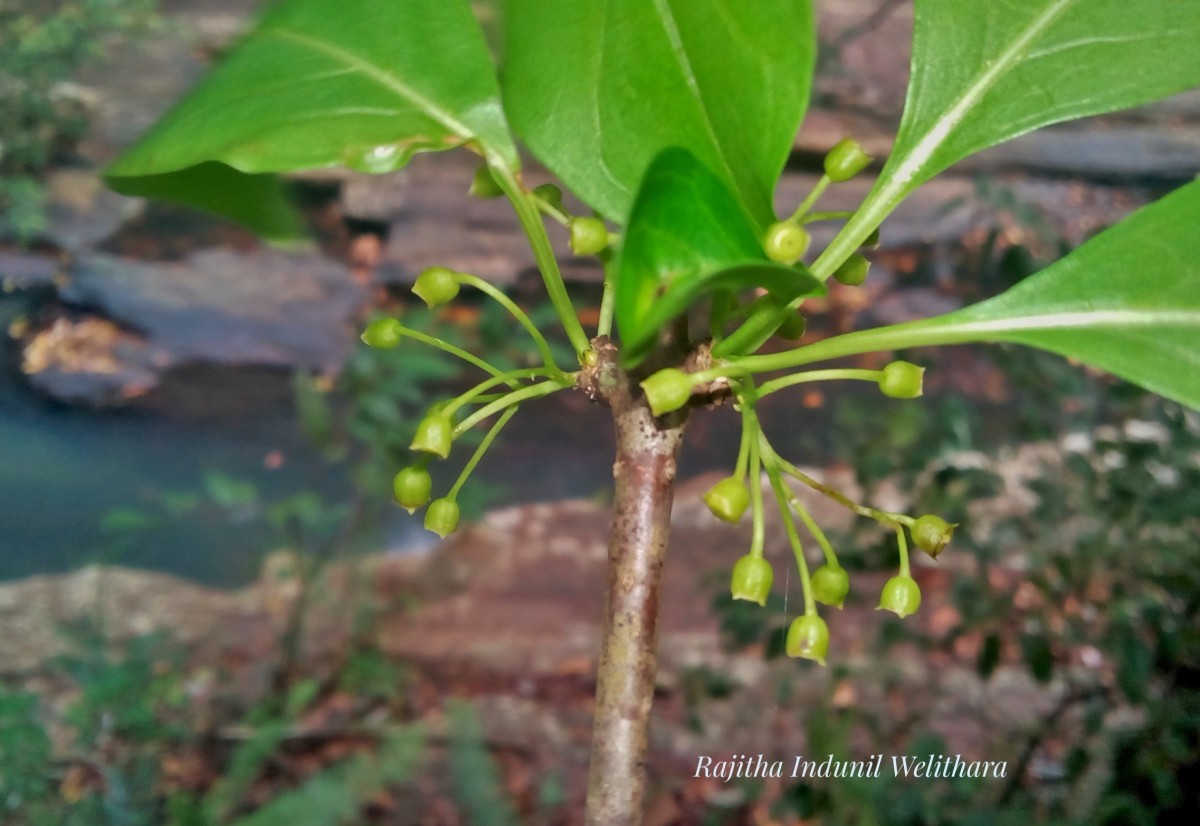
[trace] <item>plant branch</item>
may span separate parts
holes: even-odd
[[[617,453],[614,468],[615,494],[604,627],[598,666],[595,715],[585,821],[588,826],[630,826],[642,821],[649,719],[654,692],[657,658],[657,626],[663,566],[667,547],[677,461],[684,428],[684,417],[678,414],[655,420],[646,402],[627,375],[622,374],[607,399],[613,411],[616,428]],[[604,357],[616,357],[606,350]]]

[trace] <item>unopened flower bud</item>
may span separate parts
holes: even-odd
[[[849,578],[847,573],[841,566],[826,564],[814,571],[811,577],[811,584],[813,596],[816,601],[839,609],[843,607],[844,600],[849,591]]]
[[[608,247],[609,239],[608,229],[601,219],[593,217],[575,217],[570,220],[570,246],[573,253],[577,255],[593,255],[601,252]]]
[[[370,347],[378,349],[386,349],[396,347],[402,338],[403,325],[397,319],[391,318],[378,318],[368,324],[361,336],[361,340]]]
[[[773,581],[773,571],[771,565],[763,557],[747,554],[739,559],[734,566],[731,579],[731,592],[733,599],[751,601],[763,606],[767,603]]]
[[[424,528],[436,534],[443,539],[455,530],[458,524],[460,516],[460,508],[456,501],[446,498],[440,498],[430,503],[424,521]]]
[[[691,398],[693,387],[693,378],[678,368],[666,368],[655,373],[640,383],[654,416],[660,416],[682,408]]]
[[[916,520],[911,529],[911,533],[914,543],[935,560],[950,542],[956,525],[947,522],[939,516],[932,514],[926,514]]]
[[[411,514],[429,502],[430,498],[432,483],[430,475],[427,469],[420,465],[415,465],[401,469],[395,476],[393,482],[393,490],[395,501]]]
[[[766,232],[763,246],[765,254],[773,261],[789,265],[796,263],[806,252],[811,242],[811,236],[803,226],[789,221],[783,221],[772,224]]]
[[[825,173],[833,182],[842,182],[850,180],[870,165],[871,158],[855,140],[847,137],[841,140],[829,151],[824,160],[824,167]]]
[[[853,253],[835,270],[833,277],[839,282],[848,286],[859,286],[864,283],[870,270],[871,262],[859,253]]]
[[[741,518],[750,503],[750,497],[749,492],[743,480],[739,478],[730,476],[718,482],[701,497],[715,517],[731,524],[736,524]]]
[[[561,211],[564,208],[562,192],[558,186],[550,183],[546,183],[535,187],[532,191],[533,195],[553,208]]]
[[[417,295],[431,308],[447,303],[456,297],[461,287],[456,273],[448,268],[435,266],[425,269],[417,278],[412,290]]]
[[[905,361],[896,361],[884,366],[879,382],[880,389],[883,394],[892,398],[909,399],[920,397],[923,392],[923,375],[925,368],[916,365]]]
[[[790,657],[810,659],[824,665],[829,643],[829,632],[825,622],[817,614],[804,614],[793,620],[788,629],[785,646],[786,654]]]
[[[800,340],[806,331],[806,318],[798,312],[794,312],[789,314],[782,324],[776,329],[776,335],[785,340],[792,341]]]
[[[469,189],[469,195],[482,199],[488,199],[501,196],[503,191],[495,179],[487,165],[483,164],[477,169]]]
[[[410,449],[433,454],[444,459],[449,455],[453,439],[454,426],[450,416],[440,412],[434,411],[426,415],[418,425]]]
[[[921,594],[918,584],[909,576],[897,575],[888,580],[882,591],[879,605],[877,609],[890,611],[903,618],[916,612],[921,604]]]

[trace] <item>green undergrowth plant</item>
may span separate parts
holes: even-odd
[[[295,681],[278,703],[270,691],[254,699],[244,695],[244,688],[225,692],[211,665],[189,662],[187,646],[163,632],[117,640],[91,621],[64,628],[66,650],[39,672],[37,692],[0,683],[0,820],[7,826],[97,826],[104,823],[143,826],[266,826],[303,823],[349,826],[378,819],[382,795],[417,796],[430,781],[471,826],[516,823],[500,782],[500,769],[489,753],[475,709],[463,701],[446,704],[446,733],[435,736],[408,718],[393,683],[386,689],[363,682],[396,669],[376,650],[346,663],[336,681],[322,686],[315,678]],[[306,720],[334,684],[358,698],[374,700],[358,718],[327,727]],[[552,774],[544,785],[537,810],[547,816],[562,801]],[[438,778],[423,764],[447,766],[447,779]],[[45,681],[51,680],[61,701],[48,700]],[[356,741],[348,753],[340,742]]]
[[[946,0],[916,0],[911,81],[902,122],[890,156],[879,165],[850,137],[829,149],[822,175],[807,197],[777,213],[773,195],[809,99],[816,48],[812,9],[806,0],[668,2],[508,0],[498,21],[499,72],[469,5],[461,0],[405,0],[387,5],[290,0],[272,9],[195,90],[106,172],[112,186],[125,193],[181,200],[228,215],[277,240],[295,238],[300,230],[277,173],[340,165],[371,173],[393,172],[418,152],[460,149],[479,155],[474,195],[505,197],[512,204],[572,353],[564,359],[522,308],[498,287],[470,273],[435,266],[420,273],[413,290],[433,308],[476,292],[508,311],[540,355],[536,364],[509,368],[389,317],[373,320],[362,337],[375,349],[429,345],[465,361],[483,376],[475,387],[429,407],[411,440],[414,461],[395,478],[400,505],[426,509],[426,526],[442,536],[456,529],[461,491],[496,436],[523,405],[573,390],[611,408],[616,431],[614,521],[586,817],[589,824],[636,822],[642,806],[647,725],[654,685],[657,606],[678,451],[688,416],[716,403],[730,403],[742,417],[742,441],[729,476],[705,497],[716,516],[734,523],[750,513],[751,544],[734,569],[732,596],[761,605],[771,592],[774,566],[764,555],[764,518],[771,499],[783,518],[803,592],[802,613],[790,620],[785,652],[822,663],[832,656],[823,606],[838,606],[850,584],[836,551],[792,489],[811,486],[894,536],[895,574],[878,597],[880,607],[903,617],[920,609],[920,589],[911,575],[910,553],[942,554],[956,526],[936,513],[895,513],[858,502],[813,480],[774,448],[755,411],[761,398],[817,381],[861,381],[879,390],[876,414],[882,418],[922,395],[923,367],[901,358],[875,370],[836,361],[860,354],[980,341],[1030,344],[1104,369],[1185,404],[1200,405],[1196,335],[1200,325],[1200,278],[1193,229],[1200,215],[1200,182],[1184,186],[996,297],[945,315],[822,339],[804,338],[806,300],[824,294],[830,278],[855,286],[869,278],[870,255],[888,215],[923,182],[978,151],[1047,124],[1143,104],[1200,84],[1200,6],[1168,0],[1035,0],[983,5]],[[552,251],[550,232],[564,232],[576,255],[599,257],[605,273],[598,323],[585,331]],[[516,138],[589,208],[577,215],[564,208],[558,186],[526,187]],[[862,174],[876,174],[871,191],[852,212],[820,210],[824,192]],[[427,470],[455,452],[467,457],[455,482],[434,488]],[[828,246],[814,250],[809,226],[821,220],[839,227]],[[799,525],[816,540],[814,558],[801,546]],[[477,427],[484,435],[464,452],[454,450]],[[759,352],[772,335],[793,343]]]
[[[0,10],[0,148],[0,231],[28,242],[47,226],[41,176],[54,161],[61,162],[88,127],[85,101],[69,81],[88,61],[102,54],[113,37],[143,35],[155,22],[155,0],[67,0],[50,4],[32,0],[5,0]]]

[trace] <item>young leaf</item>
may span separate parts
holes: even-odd
[[[727,186],[686,149],[672,148],[661,152],[651,163],[634,204],[619,261],[616,285],[616,318],[622,344],[622,361],[628,366],[637,365],[653,345],[660,329],[675,317],[685,312],[698,295],[720,289],[763,287],[784,302],[820,288],[820,284],[805,270],[768,261],[756,231]]]
[[[491,60],[474,17],[466,0],[407,0],[385,3],[344,0],[333,13],[325,0],[290,0],[273,9],[188,98],[166,115],[146,136],[105,172],[111,187],[127,194],[148,194],[217,209],[267,232],[278,234],[278,201],[260,185],[238,188],[240,175],[345,165],[368,172],[389,172],[405,164],[414,152],[453,148],[473,140],[493,163],[515,170],[519,160],[506,126]],[[237,192],[223,203],[210,196],[214,185]],[[216,185],[199,172],[218,172],[225,180]],[[265,205],[275,220],[260,220],[258,206]]]
[[[1174,400],[1200,409],[1200,258],[1197,254],[1196,227],[1200,225],[1200,184],[1198,180],[1145,208],[1091,240],[1050,267],[992,299],[943,316],[836,337],[796,351],[788,366],[863,352],[973,341],[1005,341],[1035,346],[1095,365]],[[745,366],[755,368],[768,356],[744,359]]]
[[[616,222],[624,222],[648,164],[661,150],[674,145],[689,149],[730,187],[757,222],[773,221],[772,194],[808,101],[816,48],[810,0],[570,0],[508,0],[505,19],[506,59],[503,74],[505,105],[515,129],[538,158],[585,201]]]
[[[862,212],[846,230],[845,248],[852,249],[915,187],[968,155],[1045,125],[1139,105],[1200,85],[1200,2],[1173,0],[1018,0],[980,3],[957,0],[916,0],[912,73],[902,122],[892,154]]]

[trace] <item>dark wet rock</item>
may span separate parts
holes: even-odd
[[[992,176],[987,181],[957,174],[940,175],[916,190],[885,220],[880,232],[884,248],[960,242],[972,232],[1022,225],[1027,232],[1041,227],[1072,245],[1080,244],[1095,232],[1119,220],[1154,197],[1154,192],[1137,187],[1119,188],[1067,180],[1049,180],[1016,175]],[[867,176],[831,188],[817,206],[822,210],[853,210],[866,196],[873,181]],[[788,173],[784,175],[776,194],[777,209],[782,215],[792,211],[817,182],[817,174]],[[841,222],[821,222],[809,226],[817,246],[829,243]]]
[[[64,267],[58,256],[12,250],[0,249],[0,290],[5,291],[15,289],[21,289],[50,284],[59,276]]]
[[[334,371],[344,361],[356,341],[353,321],[364,300],[363,292],[350,280],[344,267],[310,254],[294,254],[266,249],[247,254],[217,249],[201,251],[183,263],[141,263],[100,254],[79,258],[59,296],[68,305],[98,310],[111,319],[144,335],[146,339],[169,354],[170,363],[202,362],[291,366]]]
[[[966,160],[959,165],[960,170],[990,170],[1018,168],[1028,172],[1059,177],[1076,176],[1097,180],[1145,180],[1185,182],[1194,178],[1200,168],[1200,123],[1172,128],[1160,124],[1091,124],[1042,129],[995,147]]]
[[[102,406],[118,405],[143,394],[157,385],[161,371],[170,362],[169,353],[150,344],[142,337],[120,328],[106,319],[86,315],[76,318],[61,316],[48,325],[20,336],[22,344],[21,368],[31,385],[44,394],[63,402]]]
[[[72,252],[80,252],[95,246],[110,236],[127,221],[140,214],[143,204],[141,200],[122,196],[106,188],[96,171],[77,169],[60,169],[50,173],[46,180],[47,224],[44,240],[62,249]]]
[[[202,251],[181,263],[144,263],[102,254],[87,254],[76,260],[58,291],[60,301],[73,312],[59,312],[52,322],[24,332],[22,367],[34,387],[60,400],[105,405],[140,396],[157,385],[164,372],[189,364],[272,366],[334,372],[344,363],[356,342],[356,322],[367,296],[341,266],[313,254],[294,254],[265,248],[246,253],[215,249]]]

